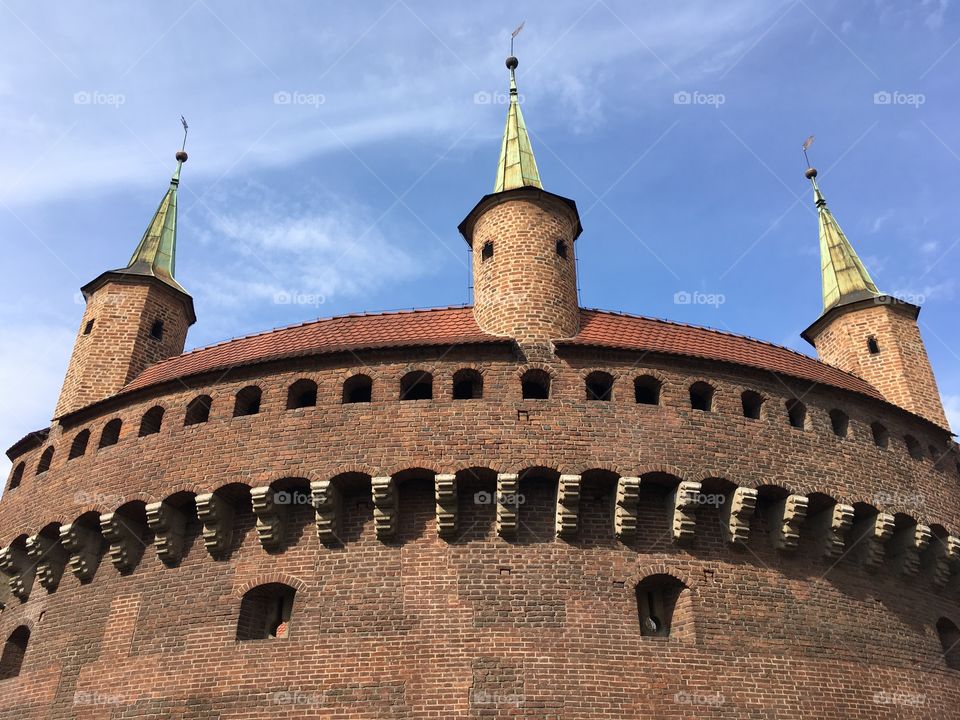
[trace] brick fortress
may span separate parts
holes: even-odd
[[[960,718],[960,463],[916,321],[919,308],[880,293],[835,220],[809,169],[819,215],[824,310],[805,333],[823,362],[758,340],[680,324],[578,307],[575,255],[582,229],[575,202],[543,190],[518,101],[510,57],[510,102],[494,192],[479,200],[459,228],[473,252],[474,306],[329,318],[182,353],[188,328],[197,320],[190,295],[175,279],[177,189],[186,153],[128,266],[102,274],[84,287],[86,307],[52,425],[18,440],[7,453],[14,464],[0,506],[0,719],[237,720],[249,718],[906,718]]]

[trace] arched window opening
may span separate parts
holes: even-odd
[[[493,257],[494,253],[494,245],[492,241],[488,241],[483,244],[481,251],[481,257],[483,261],[485,261]]]
[[[529,399],[544,400],[549,399],[550,389],[550,378],[549,374],[541,370],[532,369],[525,372],[521,379],[521,383],[522,399]]]
[[[37,475],[43,474],[49,470],[52,462],[54,451],[53,446],[48,446],[43,452],[39,460],[36,470]]]
[[[372,379],[366,375],[361,374],[353,376],[344,382],[343,391],[343,404],[364,403],[368,403],[372,401]]]
[[[945,661],[948,667],[955,670],[960,670],[960,630],[955,623],[945,617],[938,620],[936,627],[942,648]]]
[[[314,381],[307,379],[299,379],[288,387],[287,409],[289,410],[316,406],[317,402],[317,393],[318,389],[317,385]]]
[[[636,378],[634,382],[635,398],[637,404],[659,405],[662,384],[656,377],[645,375]]]
[[[612,392],[614,381],[613,377],[608,373],[601,371],[590,372],[585,381],[586,397],[588,401],[610,401],[612,398]]]
[[[568,255],[568,250],[567,243],[563,240],[556,240],[556,254],[561,258],[566,259]]]
[[[708,412],[712,411],[714,394],[714,388],[704,381],[699,381],[690,386],[689,391],[691,408],[694,410]]]
[[[140,437],[159,433],[161,428],[165,410],[159,406],[155,406],[146,412],[142,418],[139,430]]]
[[[10,679],[20,674],[30,637],[30,630],[25,626],[18,626],[6,640],[0,660],[0,680]]]
[[[21,484],[25,468],[25,463],[21,461],[14,469],[10,480],[9,489],[12,490],[16,488]]]
[[[295,593],[294,588],[281,583],[270,583],[250,589],[242,598],[238,620],[236,636],[237,641],[280,639],[288,637]]]
[[[107,423],[102,430],[99,442],[99,448],[109,447],[118,443],[122,426],[122,420],[118,418],[114,418]]]
[[[797,399],[791,399],[786,401],[786,407],[790,426],[796,429],[804,430],[806,427],[806,418],[807,414],[806,407],[802,402]]]
[[[430,373],[423,371],[413,371],[408,373],[401,379],[400,390],[400,401],[429,400],[433,398],[433,378]]]
[[[68,460],[83,456],[86,452],[90,436],[89,430],[83,430],[74,437],[68,456]]]
[[[939,449],[932,444],[928,446],[928,451],[931,458],[935,464],[938,464],[943,455],[943,454]]]
[[[189,426],[208,422],[212,400],[209,395],[202,395],[195,398],[188,404],[185,415],[184,425]]]
[[[157,320],[152,324],[150,334],[153,339],[159,340],[163,340],[164,328],[164,324],[162,320]]]
[[[920,443],[913,435],[906,435],[904,438],[907,449],[911,457],[916,460],[923,460],[923,451]]]
[[[235,396],[234,417],[238,417],[255,415],[260,412],[262,393],[261,387],[256,386],[249,386],[242,389]]]
[[[642,636],[652,636],[669,637],[674,624],[674,616],[681,594],[686,588],[684,584],[672,576],[660,574],[647,577],[636,586],[637,603]]]
[[[760,419],[762,406],[764,399],[759,393],[751,390],[746,390],[741,394],[742,411],[745,418],[756,420]]]
[[[880,353],[880,348],[878,342],[875,337],[871,336],[867,338],[867,346],[869,354],[875,355]]]
[[[849,418],[846,413],[838,409],[833,409],[829,412],[832,429],[835,435],[842,438],[848,436],[849,426]]]
[[[89,335],[91,334],[95,324],[95,320],[91,319],[85,324],[82,335]]]
[[[477,371],[473,369],[461,369],[454,374],[453,379],[453,396],[454,400],[469,400],[482,398],[483,392],[483,382],[482,375]]]
[[[878,422],[871,423],[872,436],[876,446],[883,449],[889,448],[889,433],[885,426]]]

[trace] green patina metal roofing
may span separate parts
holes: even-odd
[[[526,186],[542,188],[540,177],[519,103],[515,74],[515,63],[512,67],[508,62],[510,70],[510,86],[508,111],[494,189],[494,193]]]
[[[187,293],[174,278],[175,271],[177,223],[177,193],[183,160],[178,157],[177,166],[171,179],[169,187],[126,268],[115,272],[156,277],[180,292]]]
[[[865,267],[830,211],[816,181],[816,171],[810,171],[808,176],[812,183],[815,203],[818,210],[822,276],[823,306],[824,313],[834,307],[863,299],[882,296]]]

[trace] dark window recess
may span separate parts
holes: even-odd
[[[257,415],[260,411],[262,394],[262,390],[257,386],[248,386],[238,392],[235,399],[234,417]]]
[[[90,434],[89,430],[83,430],[76,435],[72,443],[68,456],[68,460],[83,456],[86,452],[87,447],[89,442]]]
[[[610,374],[600,371],[589,373],[586,379],[586,396],[588,401],[610,401],[612,397],[612,392],[614,380]]]
[[[85,325],[83,331],[83,335],[90,335],[92,332],[95,323],[95,319],[90,319]]]
[[[0,662],[0,681],[16,677],[20,674],[30,637],[30,630],[25,626],[20,626],[15,629],[5,642]]]
[[[16,488],[21,484],[25,468],[25,462],[20,462],[15,468],[12,474],[9,487],[12,490]]]
[[[713,404],[714,390],[708,383],[700,381],[693,384],[689,389],[691,408],[698,411],[711,412]]]
[[[41,456],[37,466],[36,473],[38,475],[45,473],[49,470],[52,462],[54,452],[54,448],[51,446],[46,448]]]
[[[432,391],[433,379],[431,373],[420,371],[413,371],[404,376],[401,381],[400,394],[401,401],[424,400],[432,399],[433,395]]]
[[[493,257],[494,251],[494,245],[492,241],[488,241],[483,244],[481,251],[481,258],[485,261]]]
[[[165,410],[159,406],[155,406],[146,412],[142,418],[139,430],[139,436],[142,437],[153,434],[159,433],[161,428]]]
[[[947,667],[956,670],[960,670],[960,630],[957,625],[947,618],[941,618],[937,623],[936,627],[938,635],[943,651],[943,656]]]
[[[103,448],[114,445],[118,443],[122,426],[122,422],[119,418],[115,418],[105,425],[100,437],[99,447]]]
[[[685,587],[679,580],[668,575],[655,575],[645,579],[637,585],[636,592],[638,610],[642,636],[651,636],[668,637],[671,632],[675,612],[678,600]]]
[[[568,250],[566,241],[561,240],[556,241],[556,254],[561,258],[567,258],[568,254]]]
[[[846,437],[849,430],[849,417],[842,411],[838,409],[834,409],[830,411],[831,426],[834,433],[837,437]]]
[[[456,400],[469,400],[482,398],[483,390],[483,382],[480,373],[472,369],[464,369],[456,372],[453,377],[453,398]]]
[[[741,397],[743,416],[746,418],[755,420],[760,419],[762,406],[764,399],[760,394],[754,391],[748,390],[742,393]]]
[[[652,376],[640,376],[635,379],[634,383],[636,404],[660,405],[661,382],[656,378]]]
[[[802,402],[796,399],[791,399],[786,402],[786,407],[788,414],[789,423],[792,428],[803,430],[806,426],[806,407]]]
[[[162,320],[156,320],[152,325],[150,333],[151,337],[157,340],[162,340],[164,332],[164,324]]]
[[[908,452],[913,459],[918,460],[922,460],[924,456],[921,444],[913,435],[906,435],[904,439]]]
[[[248,591],[242,599],[238,619],[236,637],[238,641],[277,639],[287,638],[289,634],[295,591],[292,587],[279,583],[272,583],[258,586]]]
[[[871,426],[872,433],[875,444],[879,447],[885,449],[889,447],[889,433],[885,426],[878,422],[874,422]]]
[[[288,389],[287,410],[316,406],[317,402],[317,385],[314,381],[307,379],[300,379],[292,384]]]
[[[521,379],[522,399],[533,399],[542,400],[549,399],[550,387],[550,377],[546,372],[539,370],[530,370],[525,372]]]
[[[188,404],[185,415],[184,424],[186,426],[200,424],[208,422],[212,400],[209,396],[203,395],[194,399]]]
[[[880,348],[878,342],[875,337],[870,336],[867,340],[867,345],[869,353],[874,355],[880,353]]]
[[[355,375],[344,382],[342,402],[345,404],[368,403],[372,402],[372,379],[366,375]]]

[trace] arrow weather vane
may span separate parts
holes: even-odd
[[[811,167],[809,159],[807,155],[807,151],[813,143],[815,136],[811,134],[804,142],[802,145],[802,149],[808,168]]]
[[[510,55],[513,56],[514,52],[514,40],[524,27],[525,21],[523,21],[511,34],[510,51]]]
[[[181,123],[183,127],[184,131],[184,135],[183,142],[181,150],[185,150],[185,145],[187,137],[188,131],[188,124],[183,115],[181,115]]]

